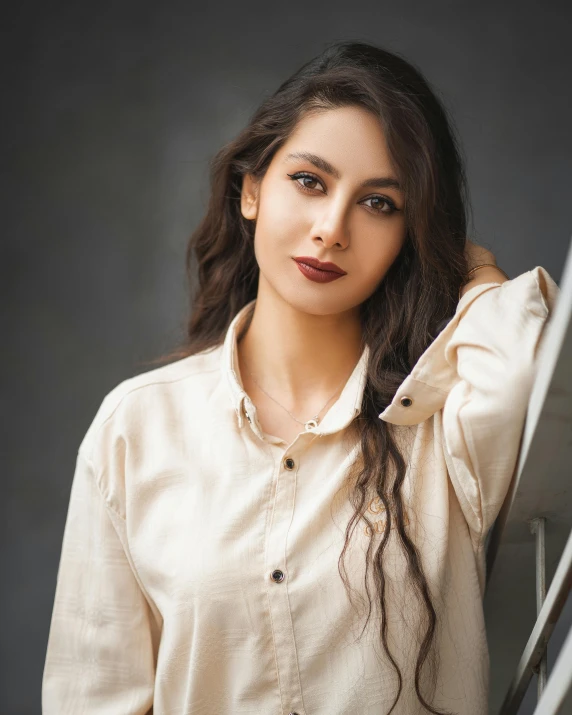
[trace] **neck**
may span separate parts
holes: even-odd
[[[333,394],[339,395],[358,361],[363,349],[358,309],[330,315],[313,315],[299,311],[274,294],[259,291],[251,322],[238,344],[238,359],[243,385],[249,394],[252,383],[250,372],[258,384],[277,401],[296,414],[318,410]]]

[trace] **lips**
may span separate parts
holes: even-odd
[[[315,267],[299,259],[294,259],[303,275],[314,282],[323,283],[331,282],[340,278],[344,275],[344,273],[336,272],[329,270],[323,270]]]
[[[324,271],[345,275],[346,272],[334,263],[330,262],[322,262],[317,259],[313,257],[307,256],[302,256],[294,258],[298,263],[303,263],[311,267],[319,270]]]

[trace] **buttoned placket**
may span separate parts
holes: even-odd
[[[276,469],[273,480],[274,501],[266,539],[265,566],[268,601],[271,623],[282,715],[305,715],[301,683],[298,665],[298,658],[288,592],[289,580],[297,575],[289,572],[285,560],[287,541],[290,525],[294,516],[296,489],[302,454],[316,438],[321,436],[318,429],[300,432],[288,446],[285,441],[264,433],[258,421],[256,407],[245,393],[240,403],[239,425],[246,418],[248,426],[257,437],[268,445],[278,457],[275,461]],[[410,394],[401,394],[397,397],[399,406],[406,412],[415,402]]]
[[[289,528],[293,518],[296,493],[296,485],[301,454],[318,435],[302,431],[288,446],[283,439],[274,438],[268,439],[262,431],[256,417],[256,408],[246,395],[243,404],[243,413],[252,431],[260,439],[270,445],[272,450],[280,457],[275,460],[276,465],[272,491],[274,498],[266,539],[265,566],[267,590],[279,686],[283,715],[305,715],[298,665],[298,659],[288,593],[288,582],[294,575],[289,573],[285,557]]]
[[[287,539],[294,516],[298,475],[301,468],[303,458],[311,444],[325,434],[332,434],[346,427],[358,412],[366,373],[356,367],[354,378],[323,419],[320,426],[307,431],[302,430],[289,445],[283,440],[263,432],[257,418],[256,408],[244,390],[238,375],[236,351],[236,333],[240,330],[242,317],[246,315],[246,306],[229,330],[223,354],[223,368],[227,374],[239,429],[247,428],[273,453],[275,466],[272,476],[272,486],[273,502],[270,506],[270,516],[267,527],[264,560],[264,572],[260,575],[265,581],[272,632],[279,693],[281,700],[281,715],[306,715],[303,701],[302,690],[289,596],[289,583],[298,575],[289,571],[286,556]],[[368,350],[366,346],[360,362],[367,364]],[[356,397],[352,394],[354,389],[360,394]]]

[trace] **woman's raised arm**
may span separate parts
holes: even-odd
[[[492,285],[475,299],[463,298],[468,305],[445,347],[444,358],[457,371],[458,379],[447,396],[443,409],[443,426],[446,458],[451,478],[470,528],[477,538],[484,538],[502,506],[516,465],[530,396],[534,381],[539,344],[559,290],[557,285],[543,267],[537,267],[499,285]]]

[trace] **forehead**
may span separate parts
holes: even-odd
[[[291,135],[277,153],[275,158],[280,162],[287,161],[288,154],[305,151],[320,155],[340,171],[342,175],[362,178],[366,175],[378,175],[380,171],[387,172],[394,171],[393,163],[388,149],[384,131],[380,119],[371,112],[361,107],[350,106],[309,112],[301,118]]]

